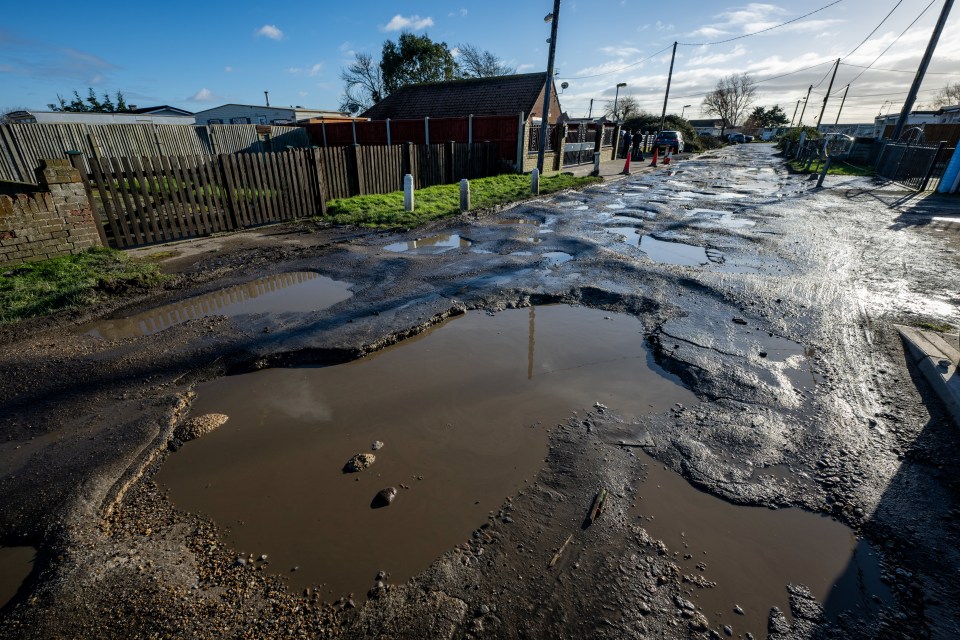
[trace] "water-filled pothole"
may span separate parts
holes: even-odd
[[[701,266],[709,263],[710,259],[703,247],[676,242],[659,240],[646,234],[640,239],[639,247],[651,260],[661,263],[688,266]]]
[[[446,234],[444,235],[437,235],[406,242],[398,242],[386,245],[384,249],[390,252],[442,253],[455,248],[463,248],[470,247],[472,243],[458,234]]]
[[[18,547],[0,547],[0,608],[4,607],[16,594],[32,571],[36,552],[33,547],[22,546]]]
[[[687,216],[701,220],[708,225],[712,225],[721,226],[734,229],[741,229],[755,226],[756,222],[737,217],[731,212],[719,210],[696,208],[688,211]]]
[[[389,572],[391,582],[406,580],[463,540],[542,466],[547,449],[546,428],[598,402],[631,416],[664,410],[676,402],[695,403],[694,395],[656,367],[645,345],[642,324],[631,316],[577,307],[546,306],[497,313],[469,312],[417,337],[349,364],[322,368],[273,369],[199,384],[193,414],[220,412],[231,417],[220,429],[189,443],[167,459],[156,477],[178,507],[207,515],[223,526],[227,542],[238,551],[269,555],[269,569],[288,576],[291,587],[298,589],[322,583],[324,597],[366,593],[380,570]],[[343,474],[343,463],[359,452],[372,452],[376,463],[361,473]],[[400,491],[389,508],[371,509],[371,500],[380,490],[391,486]],[[381,449],[370,451],[375,440],[384,443]]]
[[[334,280],[314,272],[290,272],[266,277],[148,310],[132,316],[98,321],[79,327],[81,331],[93,336],[112,340],[150,335],[187,321],[213,315],[233,317],[245,314],[319,311],[352,297],[351,283]]]
[[[568,253],[559,251],[547,252],[541,256],[552,265],[555,266],[565,263],[573,259],[572,255]]]
[[[824,605],[827,617],[832,619],[845,610],[864,617],[875,613],[879,603],[892,601],[889,590],[880,580],[880,569],[876,554],[867,543],[858,540],[849,528],[829,518],[797,509],[771,509],[733,505],[694,488],[681,477],[639,451],[640,460],[647,464],[646,480],[637,488],[638,498],[630,513],[653,537],[664,541],[685,575],[716,583],[713,587],[695,587],[691,598],[710,620],[714,629],[729,624],[738,638],[750,631],[756,638],[765,637],[770,608],[776,606],[789,615],[787,584],[803,584]],[[736,605],[742,609],[743,615],[733,612]]]

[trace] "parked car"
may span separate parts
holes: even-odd
[[[747,143],[753,142],[754,140],[754,136],[748,135],[744,135],[744,141]]]
[[[736,144],[743,143],[747,142],[746,137],[744,134],[736,132],[727,135],[728,142]]]
[[[681,132],[677,131],[667,131],[661,131],[656,137],[654,143],[655,146],[665,146],[669,148],[672,148],[675,153],[681,153],[684,149],[684,141]]]

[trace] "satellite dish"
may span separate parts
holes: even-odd
[[[565,90],[565,89],[569,87],[569,83],[567,82],[562,82],[561,84],[561,88]]]

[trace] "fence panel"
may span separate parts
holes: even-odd
[[[877,176],[902,184],[907,187],[916,190],[934,189],[939,185],[939,181],[954,150],[944,142],[929,144],[910,144],[887,142],[879,153],[875,168]]]

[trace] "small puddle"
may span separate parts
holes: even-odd
[[[645,345],[643,326],[635,317],[580,307],[545,306],[489,314],[474,310],[389,348],[353,362],[331,367],[271,369],[199,384],[193,415],[222,411],[231,417],[224,426],[168,456],[156,479],[179,508],[207,515],[222,526],[227,543],[239,553],[268,554],[270,571],[285,575],[294,590],[321,584],[325,599],[351,592],[361,600],[382,569],[391,583],[404,582],[446,551],[469,539],[472,531],[540,469],[547,451],[547,428],[598,402],[631,416],[663,411],[677,402],[696,403],[694,395],[656,367]],[[384,442],[372,467],[360,473],[344,474],[342,467],[356,453],[369,452],[374,441]],[[400,492],[389,508],[371,509],[371,501],[380,489],[393,486]]]
[[[98,321],[81,326],[80,331],[96,337],[113,340],[151,335],[187,321],[214,315],[233,317],[245,314],[321,311],[353,296],[351,289],[352,283],[337,281],[314,272],[290,272],[262,278],[152,309],[132,316]]]
[[[639,246],[642,235],[642,231],[643,230],[631,227],[610,227],[605,230],[620,235],[627,244],[633,246]]]
[[[749,632],[756,638],[766,637],[768,614],[773,605],[790,616],[787,583],[802,584],[824,605],[827,617],[833,619],[846,610],[861,618],[874,615],[878,608],[874,596],[885,602],[893,601],[889,589],[881,582],[878,556],[866,542],[857,540],[851,529],[829,518],[797,509],[772,509],[733,505],[694,488],[679,475],[671,472],[641,451],[633,450],[647,466],[647,476],[638,489],[638,499],[629,512],[653,537],[664,541],[685,576],[698,576],[717,585],[711,588],[693,587],[692,601],[700,607],[716,629],[729,624],[738,638]],[[740,606],[745,615],[734,613],[734,606]]]
[[[705,249],[697,246],[676,242],[658,240],[651,236],[647,235],[642,237],[639,247],[651,260],[661,263],[685,266],[700,266],[708,264],[710,260]]]
[[[738,229],[753,227],[756,223],[751,220],[747,220],[736,217],[730,212],[717,210],[697,208],[688,211],[687,216],[696,218],[705,221],[706,223],[729,228]]]
[[[549,262],[553,267],[570,261],[574,258],[572,255],[565,252],[556,251],[554,252],[547,252],[542,255],[543,258]]]
[[[496,221],[495,224],[500,225],[520,225],[541,226],[541,221],[533,219],[515,218],[509,218],[507,219],[501,219]]]
[[[389,244],[383,248],[387,251],[396,253],[407,252],[412,252],[433,254],[437,254],[445,252],[455,248],[463,248],[470,247],[472,243],[468,240],[463,238],[458,234],[448,234],[444,235],[437,235],[406,242],[400,242]]]
[[[33,568],[36,552],[33,547],[0,547],[0,608],[4,607],[13,599],[24,582],[29,576]]]

